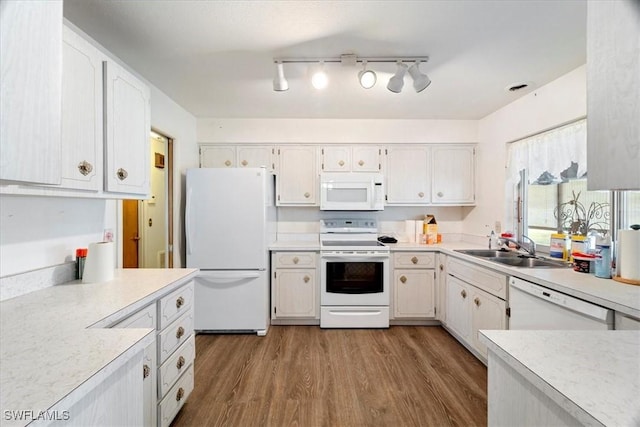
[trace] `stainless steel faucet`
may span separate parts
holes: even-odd
[[[516,249],[520,250],[521,249],[527,252],[530,256],[535,257],[536,255],[536,245],[534,241],[527,236],[523,234],[523,241],[519,241],[516,239],[505,237],[499,237],[497,241],[501,244],[505,244],[512,243],[516,245]]]

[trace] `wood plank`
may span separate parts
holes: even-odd
[[[487,372],[485,366],[440,327],[393,326],[388,329],[324,329],[306,326],[272,326],[266,338],[253,335],[200,335],[196,336],[195,389],[173,423],[174,427],[197,425],[220,426],[277,426],[288,425],[311,426],[396,426],[427,425],[450,426],[482,426],[487,424]]]

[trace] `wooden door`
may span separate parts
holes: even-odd
[[[140,239],[138,225],[138,200],[123,200],[123,268],[139,268],[139,252],[138,248]]]

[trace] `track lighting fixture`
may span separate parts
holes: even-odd
[[[420,61],[417,61],[409,67],[408,71],[414,81],[413,85],[416,92],[420,92],[430,85],[431,81],[427,75],[420,72],[419,67]]]
[[[283,65],[289,63],[299,63],[317,64],[317,69],[312,76],[312,85],[317,89],[325,89],[328,85],[328,76],[324,68],[325,63],[340,63],[344,66],[355,66],[358,62],[362,64],[362,70],[358,72],[358,81],[363,88],[369,89],[375,86],[377,78],[376,73],[368,67],[369,63],[396,63],[398,68],[387,84],[387,89],[395,93],[400,93],[404,85],[404,77],[407,72],[412,76],[415,92],[421,92],[430,85],[431,81],[428,76],[420,71],[419,66],[421,62],[428,62],[429,56],[417,57],[358,57],[353,54],[344,54],[339,57],[319,58],[273,58],[276,65],[276,76],[273,81],[273,91],[286,91],[289,86],[284,76]],[[404,63],[414,63],[409,67]]]
[[[282,62],[276,62],[276,75],[273,81],[273,87],[274,91],[285,91],[289,89],[288,82],[284,76],[284,67]]]
[[[363,59],[363,69],[358,74],[358,79],[360,84],[363,88],[368,89],[372,88],[375,84],[377,79],[376,74],[373,70],[367,70],[367,61]]]

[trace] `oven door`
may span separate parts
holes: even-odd
[[[321,306],[389,306],[389,254],[385,253],[375,254],[332,254],[321,254]]]

